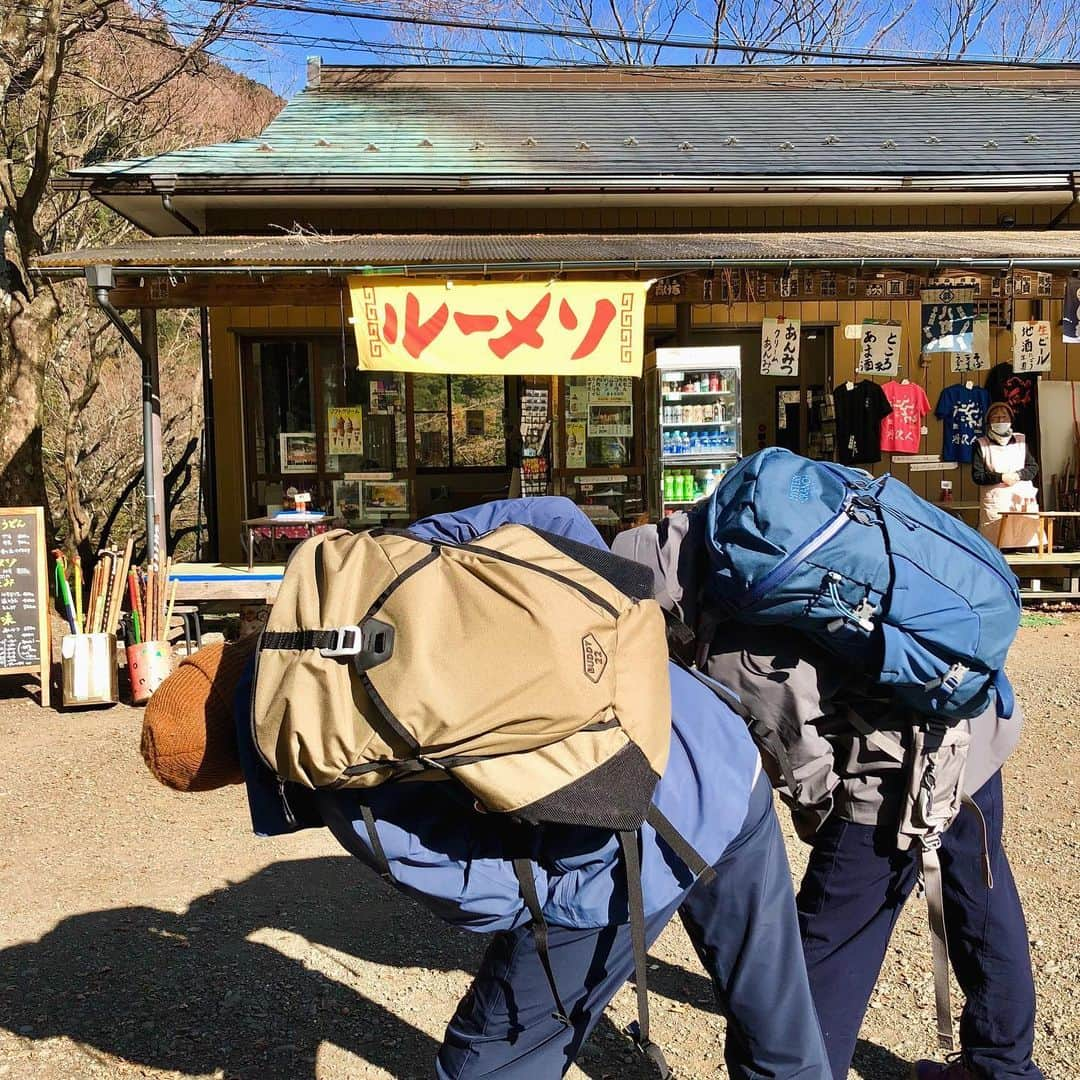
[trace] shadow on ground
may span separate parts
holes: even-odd
[[[450,929],[407,900],[359,872],[355,860],[344,857],[279,862],[241,882],[197,898],[182,915],[142,906],[104,910],[66,918],[40,940],[0,950],[0,1024],[23,1036],[38,1039],[62,1035],[141,1065],[201,1075],[219,1068],[236,1080],[313,1080],[319,1044],[330,1041],[397,1077],[429,1077],[437,1042],[371,999],[269,946],[245,939],[265,927],[287,930],[311,943],[382,965],[476,971],[485,945],[484,937]],[[576,1064],[594,1080],[617,1073],[621,1080],[645,1080],[650,1070],[622,1035],[604,1019]]]

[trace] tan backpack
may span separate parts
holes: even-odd
[[[369,787],[388,782],[451,778],[467,788],[481,809],[537,825],[546,822],[605,828],[619,833],[627,868],[630,922],[638,971],[640,1045],[662,1066],[662,1056],[648,1039],[643,918],[637,830],[647,818],[696,875],[709,870],[650,803],[667,761],[671,724],[665,616],[653,598],[650,572],[611,553],[520,525],[505,525],[470,543],[452,544],[383,529],[356,535],[338,530],[313,538],[295,550],[259,645],[251,719],[256,749],[279,779],[315,788]],[[514,862],[560,1017],[566,1018],[547,962],[546,933],[528,861]],[[381,852],[373,817],[364,810],[373,850]]]

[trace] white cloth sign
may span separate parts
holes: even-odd
[[[798,375],[801,320],[796,318],[764,318],[762,325],[761,360],[760,373],[764,376],[790,377]]]
[[[863,325],[856,372],[867,375],[899,375],[899,359],[902,330],[898,323],[867,323]]]
[[[971,352],[953,352],[951,362],[951,371],[955,373],[974,371],[987,370],[991,368],[990,353],[990,324],[988,315],[977,315],[974,320],[973,327],[973,343]]]
[[[1051,325],[1048,320],[1013,322],[1013,368],[1015,373],[1047,371],[1051,368]]]

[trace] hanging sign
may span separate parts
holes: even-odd
[[[640,375],[643,365],[645,300],[650,281],[553,281],[547,282],[437,281],[353,276],[348,281],[361,369],[457,374]]]
[[[761,357],[760,373],[764,376],[793,377],[798,375],[801,319],[779,317],[763,319],[762,326]]]
[[[898,323],[865,323],[862,328],[862,333],[856,369],[859,374],[874,375],[899,375],[899,359],[902,329]]]
[[[1051,366],[1051,325],[1049,321],[1041,320],[1013,322],[1013,373],[1048,371]]]
[[[990,356],[990,321],[988,315],[977,315],[973,322],[973,343],[971,352],[953,352],[951,360],[951,372],[958,373],[987,370],[991,367]]]
[[[941,287],[921,290],[922,353],[951,352],[973,352],[972,342],[975,290],[971,287]]]

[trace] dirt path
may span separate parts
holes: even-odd
[[[48,713],[18,697],[0,701],[0,823],[0,1076],[12,1080],[67,1080],[82,1077],[202,1077],[297,1080],[426,1076],[441,1030],[481,953],[483,940],[449,930],[372,879],[322,832],[256,842],[248,829],[246,805],[239,788],[193,798],[168,792],[152,782],[136,752],[140,714],[127,708],[71,715]],[[1037,1056],[1049,1079],[1080,1078],[1080,1010],[1075,1003],[1080,951],[1080,616],[1062,625],[1021,632],[1010,667],[1029,718],[1022,747],[1007,767],[1008,847],[1027,910],[1040,999]],[[923,906],[913,901],[898,928],[863,1034],[854,1076],[883,1079],[906,1076],[907,1062],[932,1051],[932,987]],[[717,1076],[724,1028],[682,929],[672,926],[652,954],[656,1035],[681,1080]],[[617,1031],[632,1015],[632,995],[624,988],[573,1076],[643,1080],[650,1075]]]

